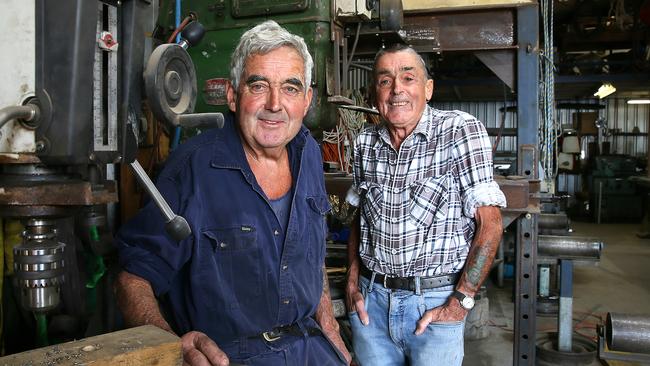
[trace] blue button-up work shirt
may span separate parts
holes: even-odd
[[[180,335],[192,330],[204,332],[222,346],[241,337],[253,336],[276,327],[300,321],[304,324],[314,324],[310,318],[315,312],[322,294],[326,227],[324,216],[330,208],[324,186],[321,155],[317,144],[304,126],[288,147],[293,182],[293,198],[286,234],[248,165],[233,119],[228,117],[224,129],[204,132],[181,145],[169,159],[157,182],[157,186],[175,213],[184,216],[192,230],[192,235],[177,243],[165,233],[163,217],[152,201],[118,232],[116,240],[121,265],[125,270],[150,282],[155,294],[169,312],[165,317]]]

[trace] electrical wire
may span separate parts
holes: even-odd
[[[365,113],[342,108],[338,108],[338,122],[336,128],[331,131],[323,131],[323,159],[326,161],[339,161],[341,171],[350,173],[353,162],[353,147],[354,141],[366,123]],[[363,97],[359,91],[355,90],[352,94],[351,99],[353,99],[356,105],[362,106],[366,105]]]
[[[177,42],[179,41],[175,41],[175,38],[177,38],[178,34],[185,28],[190,21],[195,20],[195,14],[193,13],[189,13],[191,14],[186,17],[185,17],[183,21],[178,25],[174,31],[167,40],[167,43]]]
[[[540,163],[544,172],[543,179],[548,183],[552,183],[557,175],[558,171],[557,161],[559,130],[555,114],[554,76],[555,68],[554,64],[553,27],[553,0],[541,0],[544,48],[540,51],[540,108],[541,112],[539,128],[540,152]]]

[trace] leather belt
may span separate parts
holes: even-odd
[[[381,284],[388,289],[399,289],[412,291],[416,291],[415,282],[415,277],[389,277],[383,274],[376,272],[374,282]],[[460,277],[461,274],[459,272],[450,274],[437,276],[424,277],[426,276],[420,276],[420,289],[423,290],[436,288],[451,285],[455,285]],[[360,274],[370,280],[373,272],[364,266],[361,266]]]
[[[278,340],[284,336],[288,335],[292,335],[301,337],[303,336],[303,332],[298,324],[295,323],[290,325],[285,326],[277,327],[269,331],[263,332],[257,335],[248,338],[261,338],[268,342],[273,342]],[[318,335],[323,334],[319,328],[308,326],[304,326],[308,336]]]

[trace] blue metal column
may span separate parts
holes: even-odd
[[[529,180],[538,178],[538,152],[539,140],[538,136],[539,114],[538,82],[539,62],[539,15],[538,5],[517,7],[517,112],[518,128],[517,132],[518,154],[518,174]],[[517,222],[516,264],[515,295],[514,340],[513,365],[535,365],[537,263],[536,259],[537,253],[538,213],[527,213]]]
[[[572,349],[573,319],[572,321],[573,299],[572,290],[573,276],[572,272],[573,268],[573,260],[561,259],[560,262],[560,294],[559,303],[558,326],[558,351],[570,353]]]
[[[539,34],[538,5],[528,6],[519,7],[517,11],[517,43],[518,47],[517,54],[517,118],[518,122],[517,133],[518,146],[532,145],[536,150],[539,144],[538,132],[539,118],[539,84],[538,80],[539,66]],[[520,173],[528,179],[537,179],[537,166],[530,166],[528,162],[519,161]]]

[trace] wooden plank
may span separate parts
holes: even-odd
[[[469,10],[490,8],[499,7],[509,7],[535,3],[535,0],[440,0],[436,1],[424,0],[403,0],[403,11],[408,12],[435,11]]]
[[[96,336],[61,344],[36,349],[0,358],[0,366],[80,366],[84,365],[101,366],[119,365],[125,366],[166,365],[182,365],[182,352],[180,338],[161,329],[150,325],[146,325]]]

